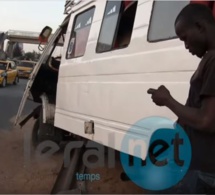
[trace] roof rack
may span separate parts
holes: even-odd
[[[64,10],[64,14],[70,14],[72,10],[73,7],[81,2],[81,0],[66,0],[65,3]]]

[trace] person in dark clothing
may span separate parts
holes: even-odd
[[[177,17],[175,23],[175,30],[180,40],[184,42],[186,48],[191,54],[201,58],[200,62],[190,81],[190,88],[188,98],[186,104],[183,105],[176,101],[171,95],[168,89],[163,85],[156,89],[149,89],[147,93],[151,94],[153,102],[159,106],[165,106],[167,107],[178,116],[178,122],[183,128],[186,131],[191,143],[192,149],[192,158],[190,168],[187,174],[179,184],[168,190],[164,193],[210,193],[215,194],[215,21],[211,10],[204,5],[196,4],[190,4],[184,7]]]

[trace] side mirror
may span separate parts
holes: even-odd
[[[41,43],[45,43],[49,40],[48,39],[50,36],[52,32],[52,28],[48,27],[50,26],[45,26],[47,27],[44,27],[39,36],[39,40]]]
[[[52,28],[49,27],[49,26],[45,26],[47,27],[44,27],[39,36],[39,39],[40,43],[38,47],[39,50],[42,51],[45,49],[40,45],[43,43],[47,43],[50,36],[52,32]]]

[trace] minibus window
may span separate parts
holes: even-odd
[[[123,48],[128,46],[130,42],[133,29],[138,1],[132,1],[134,0],[126,1],[116,1],[108,0],[107,3],[104,15],[100,33],[97,45],[96,52],[98,53],[105,52],[117,49]]]
[[[153,5],[152,14],[151,16],[147,40],[148,38],[148,42],[154,42],[172,39],[177,38],[177,35],[176,35],[174,26],[175,20],[180,11],[188,4],[191,2],[187,0],[179,1],[164,1],[156,0]]]
[[[75,19],[69,43],[67,50],[66,58],[69,59],[76,57],[80,57],[84,55],[86,48],[89,35],[93,19],[95,8],[92,8],[82,13],[77,15]]]

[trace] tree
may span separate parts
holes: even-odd
[[[24,54],[24,58],[27,60],[37,61],[40,57],[41,54],[38,52],[34,51],[32,52],[28,52]]]

